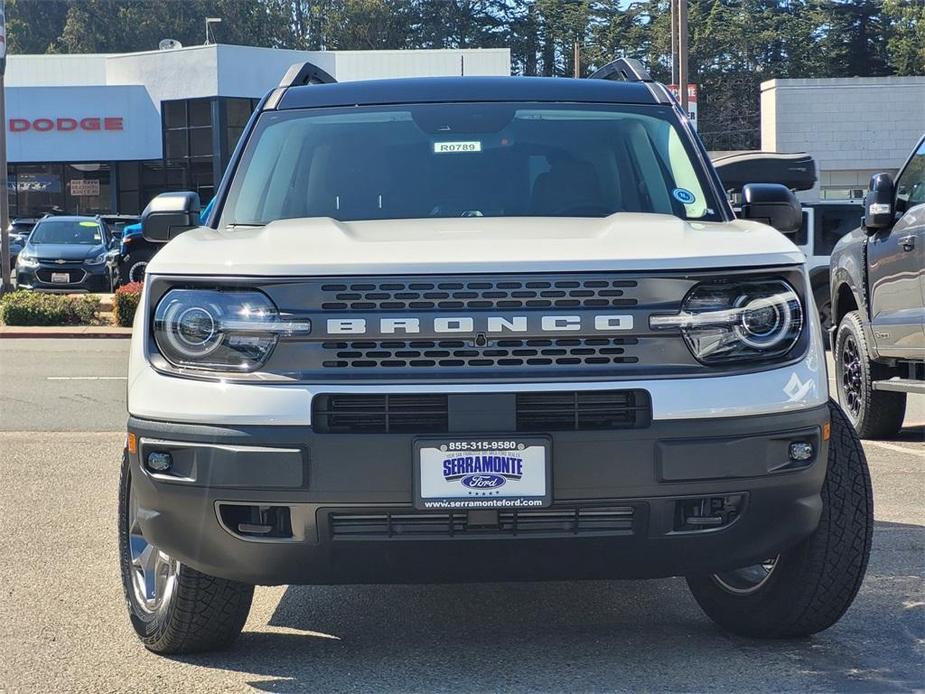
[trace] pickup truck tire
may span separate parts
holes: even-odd
[[[182,654],[225,649],[231,645],[241,631],[249,613],[254,586],[206,575],[176,561],[145,542],[136,523],[131,494],[131,472],[127,451],[123,455],[119,495],[119,539],[120,563],[124,593],[133,627],[146,648],[158,654]],[[157,557],[149,564],[158,578],[154,580],[154,599],[145,604],[136,586],[137,566],[145,549]]]
[[[888,438],[894,436],[900,431],[905,417],[906,393],[873,390],[874,381],[886,379],[895,374],[890,368],[871,360],[870,352],[859,314],[856,310],[847,314],[842,320],[837,331],[833,354],[835,365],[838,399],[861,438],[869,439]]]
[[[841,617],[854,600],[865,574],[870,552],[873,526],[873,501],[870,477],[865,456],[859,438],[847,417],[834,401],[830,401],[831,427],[826,476],[821,492],[823,506],[819,525],[814,533],[798,545],[762,565],[724,574],[686,578],[693,596],[707,615],[722,627],[739,635],[763,638],[791,638],[808,636],[830,627]]]

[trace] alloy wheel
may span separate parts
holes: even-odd
[[[130,556],[130,568],[132,589],[136,604],[146,613],[153,614],[163,609],[168,604],[176,588],[179,563],[147,541],[143,534],[139,520],[138,503],[129,491],[128,528],[128,540]]]
[[[138,261],[130,266],[128,273],[129,282],[142,282],[146,271],[147,261]]]
[[[845,338],[842,348],[840,383],[843,396],[843,401],[854,420],[859,416],[863,402],[863,379],[861,358],[857,343],[854,337],[849,334]]]

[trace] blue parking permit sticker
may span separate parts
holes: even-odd
[[[686,205],[693,204],[696,199],[693,193],[684,188],[675,188],[672,192],[674,198],[681,203]]]

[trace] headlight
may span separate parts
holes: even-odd
[[[23,251],[18,254],[17,259],[17,263],[23,267],[38,267],[38,262],[35,256]]]
[[[93,258],[85,261],[87,265],[99,265],[105,263],[107,259],[107,252],[104,252]]]
[[[218,290],[174,289],[167,292],[156,307],[153,324],[155,341],[159,351],[174,366],[213,370],[240,371],[253,371],[265,363],[281,336],[307,334],[310,330],[310,321],[281,321],[277,308],[266,295],[258,291],[240,290]]]
[[[783,280],[767,280],[723,283],[719,282],[699,284],[689,293],[679,314],[651,316],[650,327],[655,330],[680,329],[689,347],[698,360],[707,364],[774,358],[784,355],[795,345],[803,330],[804,314],[799,297],[791,286]]]

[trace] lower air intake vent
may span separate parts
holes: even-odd
[[[651,402],[648,392],[643,390],[612,390],[608,391],[581,391],[530,393],[518,393],[516,398],[517,414],[517,431],[522,432],[627,429],[648,427],[651,422]]]
[[[328,517],[331,537],[335,539],[396,539],[417,537],[488,536],[504,536],[537,534],[566,536],[604,534],[629,534],[633,533],[634,509],[631,505],[618,507],[556,508],[531,510],[505,510],[497,512],[493,522],[487,524],[483,517],[477,522],[471,522],[467,512],[437,513],[397,512],[342,513],[333,511]]]
[[[321,433],[413,433],[418,434],[447,432],[448,426],[448,407],[447,396],[442,394],[406,394],[384,395],[331,394],[315,396],[312,405],[312,424],[315,431]]]

